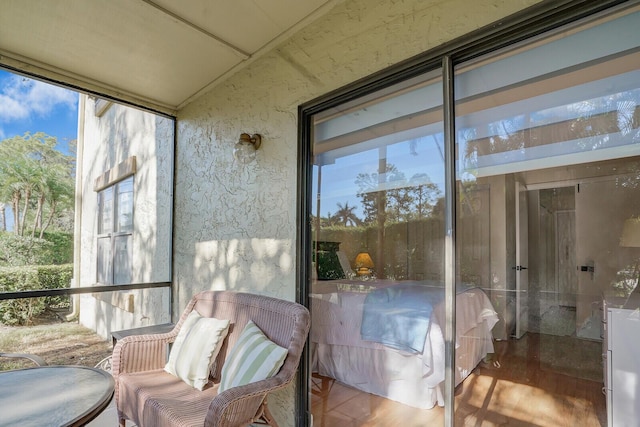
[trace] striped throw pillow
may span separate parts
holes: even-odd
[[[249,321],[243,330],[232,350],[227,357],[222,369],[219,393],[231,388],[262,380],[274,376],[280,369],[287,355],[288,351],[269,340],[264,334],[253,322]]]

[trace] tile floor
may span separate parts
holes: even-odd
[[[87,427],[117,427],[118,425],[117,413],[115,405],[115,400],[112,399],[110,405],[97,417],[92,421],[85,426]],[[126,427],[135,427],[135,425],[127,421]]]

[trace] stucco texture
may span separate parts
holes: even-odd
[[[412,1],[355,0],[340,2],[327,14],[178,112],[176,168],[174,274],[174,313],[179,313],[194,293],[206,289],[231,289],[266,294],[291,300],[295,299],[297,168],[297,109],[300,104],[500,19],[537,2],[532,0]],[[232,154],[233,144],[242,132],[262,134],[263,143],[255,162],[245,165],[236,162]],[[293,390],[270,398],[272,411],[282,426],[293,425]]]
[[[95,186],[96,178],[132,156],[136,157],[137,170],[134,176],[134,204],[131,271],[132,283],[170,282],[171,219],[172,173],[174,135],[173,120],[114,103],[102,116],[95,115],[95,100],[83,95],[83,128],[79,135],[78,166],[78,175],[82,177],[81,190],[77,197],[81,199],[82,219],[76,226],[80,229],[81,243],[80,250],[76,257],[76,267],[79,271],[75,278],[77,286],[93,286],[97,281],[97,246],[98,198]],[[166,289],[146,289],[138,291],[106,293],[93,296],[85,295],[80,298],[80,321],[106,338],[111,331],[169,322],[170,291]],[[133,301],[133,311],[127,311],[129,301]]]

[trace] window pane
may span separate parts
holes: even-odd
[[[117,200],[117,232],[131,232],[133,229],[133,176],[126,179],[117,184],[118,199]]]
[[[339,418],[344,425],[400,425],[404,422],[425,425],[441,425],[444,370],[444,282],[444,172],[441,80],[438,72],[375,93],[314,117],[314,141],[313,192],[317,195],[312,208],[312,245],[309,249],[313,259],[311,291],[312,327],[311,331],[312,371],[311,383],[314,423],[333,426]],[[326,402],[341,398],[346,393],[354,397],[341,405],[339,410]]]
[[[635,155],[635,130],[638,126],[638,110],[640,72],[637,65],[640,61],[640,34],[637,30],[638,13],[633,13],[533,47],[515,55],[506,54],[500,60],[480,62],[469,71],[459,73],[456,80],[458,98],[456,107],[458,112],[459,173],[461,180],[559,166],[606,160]],[[559,59],[545,62],[543,58]]]
[[[99,201],[99,222],[98,224],[99,234],[109,233],[113,231],[113,189],[114,188],[110,187],[103,190],[98,193]]]
[[[129,235],[114,236],[114,251],[115,251],[113,264],[114,272],[114,284],[127,284],[131,283],[132,273],[132,236]]]
[[[112,266],[111,237],[102,237],[97,239],[97,282],[104,284],[112,284]]]
[[[476,347],[490,347],[491,355],[472,372],[472,379],[457,392],[456,424],[481,424],[499,419],[505,424],[568,425],[606,425],[607,414],[605,388],[611,396],[623,392],[604,380],[602,355],[608,352],[602,322],[607,320],[602,300],[612,293],[627,299],[634,270],[633,255],[619,245],[626,220],[640,215],[639,156],[640,64],[640,12],[620,17],[607,17],[535,42],[461,66],[456,77],[458,212],[456,235],[458,290],[469,285],[481,287],[491,300],[496,316],[484,316],[478,323],[479,327],[492,330],[496,341],[476,341]],[[473,332],[457,329],[456,343],[473,336]],[[457,319],[470,315],[458,306]],[[558,391],[558,380],[573,386]],[[619,419],[613,426],[636,422]]]

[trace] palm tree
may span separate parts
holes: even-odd
[[[49,202],[49,213],[46,221],[40,228],[40,238],[43,238],[45,231],[51,224],[58,211],[57,207],[61,204],[68,206],[73,199],[74,190],[73,185],[69,182],[57,180],[49,181],[46,196]]]
[[[337,204],[338,210],[333,216],[336,222],[342,225],[347,226],[351,225],[356,226],[361,224],[361,221],[354,212],[357,207],[350,207],[346,201],[344,205],[338,202]]]
[[[10,165],[4,169],[5,173],[3,174],[5,178],[2,183],[3,189],[2,193],[9,195],[9,199],[14,221],[14,234],[20,234],[22,221],[24,218],[21,214],[21,203],[23,196],[24,183],[26,179],[23,168],[18,164],[17,163]]]
[[[6,207],[4,203],[0,202],[0,231],[6,231]]]
[[[24,235],[28,220],[34,219],[30,234],[34,237],[39,227],[41,237],[44,231],[51,223],[57,212],[61,202],[73,195],[73,157],[65,155],[56,149],[57,140],[42,133],[31,134],[27,133],[23,136],[18,136],[0,141],[0,203],[9,203],[13,212],[14,222],[14,232],[19,235]],[[47,205],[49,206],[48,218],[44,226],[43,221]],[[33,204],[37,207],[34,215],[30,215],[30,208]]]
[[[24,236],[25,229],[27,221],[27,216],[31,204],[31,200],[34,190],[38,190],[42,172],[41,166],[29,158],[24,164],[24,168],[22,176],[22,190],[24,194],[22,216],[20,227],[20,235]]]

